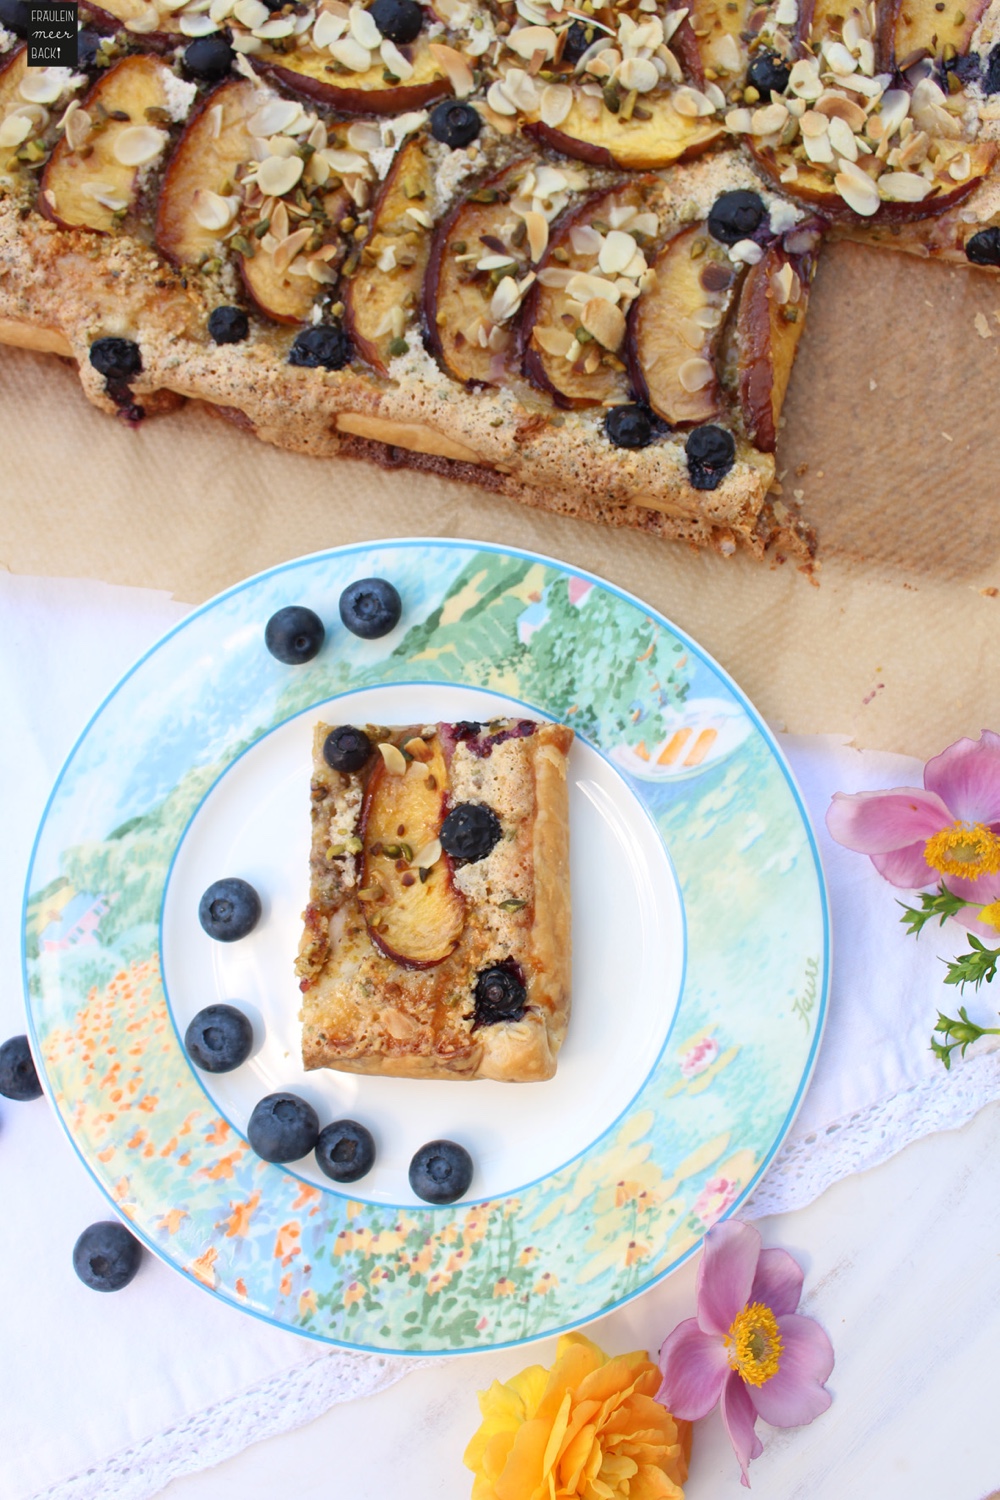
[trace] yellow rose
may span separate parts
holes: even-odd
[[[464,1462],[475,1474],[471,1500],[682,1500],[690,1447],[690,1423],[678,1421],[652,1397],[662,1381],[660,1371],[643,1350],[610,1358],[579,1332],[560,1337],[552,1371],[532,1365],[504,1384],[497,1381],[478,1397],[484,1420],[465,1451]]]

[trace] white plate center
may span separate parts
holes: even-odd
[[[221,778],[198,810],[180,844],[164,898],[162,969],[173,1018],[181,1037],[193,1016],[207,1004],[224,1001],[243,1009],[254,1023],[255,1051],[246,1064],[229,1074],[196,1073],[220,1112],[244,1134],[253,1106],[267,1093],[290,1090],[312,1102],[323,1125],[347,1116],[365,1124],[375,1136],[378,1157],[372,1172],[348,1188],[336,1188],[308,1156],[289,1169],[318,1185],[371,1201],[416,1204],[406,1176],[413,1152],[430,1139],[449,1138],[466,1146],[476,1164],[470,1200],[509,1194],[556,1171],[584,1150],[622,1115],[657,1061],[676,1011],[684,967],[684,927],[680,897],[669,860],[650,818],[621,775],[591,747],[577,740],[570,755],[571,876],[573,911],[573,996],[571,1020],[554,1079],[538,1084],[421,1081],[303,1070],[299,1051],[299,991],[293,967],[308,893],[309,799],[313,723],[396,723],[473,720],[526,712],[524,706],[494,694],[440,684],[373,687],[317,706],[258,741]],[[201,894],[213,881],[232,875],[248,880],[262,896],[263,916],[253,934],[231,945],[212,941],[201,929],[196,912]]]

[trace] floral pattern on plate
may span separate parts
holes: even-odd
[[[193,613],[135,666],[97,713],[61,772],[39,832],[28,881],[24,925],[25,972],[33,1037],[61,1122],[93,1176],[144,1241],[180,1270],[223,1297],[287,1328],[359,1349],[433,1353],[500,1346],[539,1337],[595,1317],[669,1272],[698,1246],[707,1228],[742,1201],[786,1133],[812,1068],[825,1014],[828,962],[826,899],[816,849],[799,797],[768,733],[739,692],[694,643],[635,600],[548,559],[473,543],[416,540],[337,550],[283,566],[240,585]],[[486,687],[569,723],[622,773],[623,793],[641,801],[667,847],[683,900],[689,955],[673,1034],[622,1117],[595,1140],[583,1135],[573,1160],[515,1193],[443,1208],[375,1202],[316,1186],[260,1159],[214,1106],[182,1050],[160,977],[160,910],[174,855],[193,814],[230,765],[277,725],[346,691],[418,680]],[[308,603],[331,620],[341,588],[361,575],[390,576],[405,600],[404,622],[385,642],[338,636],[337,649],[290,673],[262,651],[263,623],[286,602]],[[729,731],[725,756],[706,755],[681,778],[631,774],[629,759],[669,743],[687,704],[706,700]]]

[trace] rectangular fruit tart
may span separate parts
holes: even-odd
[[[311,884],[296,970],[301,980],[304,1066],[417,1078],[490,1079],[513,1082],[542,1081],[554,1074],[570,1011],[570,900],[568,855],[567,758],[574,732],[561,724],[500,718],[485,724],[466,722],[404,727],[317,724],[313,739]]]
[[[347,454],[431,469],[566,514],[760,555],[772,541],[808,554],[809,528],[769,496],[780,416],[822,239],[828,233],[980,266],[1000,265],[1000,198],[994,164],[1000,120],[999,0],[880,0],[852,6],[825,0],[618,0],[130,0],[82,1],[78,68],[27,68],[27,0],[0,0],[0,340],[74,358],[87,396],[132,422],[192,398],[276,445],[319,456]]]

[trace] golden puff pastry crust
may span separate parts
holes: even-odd
[[[372,750],[358,771],[333,770],[323,751],[333,726],[321,722],[314,730],[311,796],[312,835],[310,896],[296,967],[302,996],[304,1066],[401,1077],[529,1082],[552,1078],[569,1019],[571,941],[567,761],[574,732],[565,726],[522,719],[495,719],[488,723],[364,727]],[[473,844],[454,845],[454,816],[441,836],[446,817],[473,808]]]

